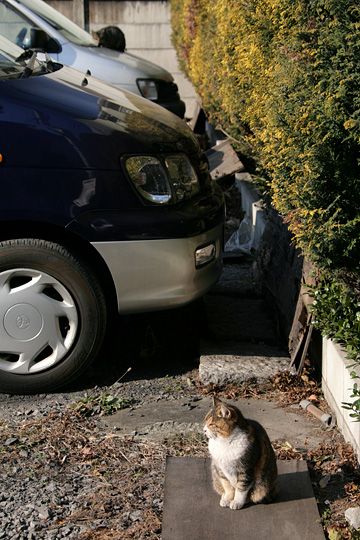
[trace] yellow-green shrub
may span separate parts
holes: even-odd
[[[210,117],[236,138],[245,140],[256,157],[259,175],[266,179],[273,205],[284,217],[298,246],[323,271],[335,313],[341,314],[346,297],[347,320],[359,318],[360,278],[360,6],[358,0],[171,0],[174,43],[182,66],[194,84]],[[358,323],[350,326],[347,333],[338,320],[339,331],[331,330],[336,340],[353,348],[352,358],[360,362],[360,348],[358,338]],[[326,333],[329,325],[324,316],[330,296],[320,294],[317,305],[319,327]]]
[[[360,7],[357,0],[172,0],[173,39],[182,65],[196,87],[209,114],[236,137],[244,137],[251,143],[261,169],[269,177],[273,204],[284,216],[300,247],[317,263],[332,268],[342,268],[359,271],[360,233],[359,145],[360,133],[360,38]]]

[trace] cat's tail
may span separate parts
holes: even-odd
[[[255,485],[251,492],[250,497],[251,501],[255,504],[260,503],[269,503],[273,501],[276,497],[278,492],[276,483],[271,486],[264,484],[260,483]]]

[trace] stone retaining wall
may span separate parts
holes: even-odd
[[[291,236],[286,226],[277,212],[264,206],[261,202],[261,198],[249,174],[245,173],[239,173],[235,175],[241,194],[242,209],[245,214],[247,244],[243,234],[242,239],[248,252],[254,251],[256,255],[256,265],[263,288],[263,292],[276,311],[277,315],[279,333],[283,336],[285,342],[289,339],[290,350],[293,346],[292,341],[295,341],[300,329],[293,327],[295,313],[297,308],[302,279],[304,260],[300,253],[291,243]]]

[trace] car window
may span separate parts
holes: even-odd
[[[97,42],[92,37],[92,36],[59,12],[41,0],[20,0],[20,2],[38,16],[40,17],[57,31],[67,40],[76,44],[84,46],[97,46]]]
[[[2,0],[0,0],[0,35],[4,36],[10,41],[23,48],[26,48],[26,40],[29,39],[31,28],[36,28],[38,27],[25,16],[17,11]]]

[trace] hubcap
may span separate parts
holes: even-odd
[[[55,278],[45,273],[36,270],[19,268],[0,272],[0,370],[11,373],[25,375],[43,371],[52,367],[63,359],[69,351],[76,338],[78,327],[78,317],[77,310],[74,300],[68,290]]]
[[[28,304],[16,304],[8,309],[4,318],[4,327],[9,336],[15,339],[15,340],[26,341],[33,339],[40,333],[43,326],[43,318],[37,309]]]

